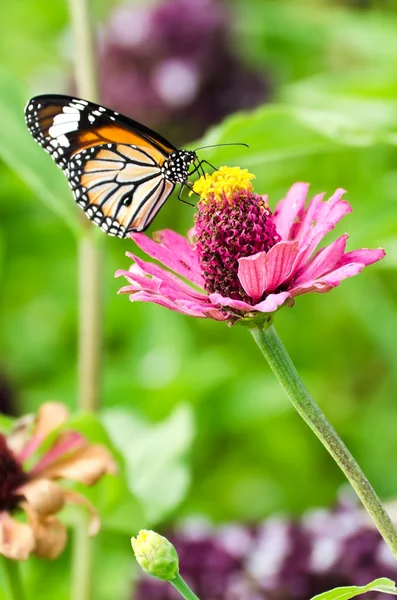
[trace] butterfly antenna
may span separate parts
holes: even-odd
[[[223,146],[243,146],[249,148],[249,145],[245,143],[219,143],[221,144],[208,145],[196,148],[194,151],[197,151],[203,149],[216,147]]]

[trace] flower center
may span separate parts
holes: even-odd
[[[10,511],[15,509],[20,498],[16,492],[14,491],[27,480],[27,476],[24,472],[21,465],[17,460],[7,445],[6,438],[0,433],[0,511]]]
[[[197,253],[205,284],[205,289],[210,293],[219,293],[223,296],[252,303],[252,299],[245,292],[238,278],[238,259],[265,252],[282,239],[277,232],[269,207],[264,199],[253,192],[251,180],[254,176],[238,168],[221,167],[219,171],[201,178],[194,184],[194,189],[200,196],[196,218]]]

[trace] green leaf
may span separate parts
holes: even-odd
[[[394,595],[397,595],[397,589],[394,582],[387,578],[379,578],[370,583],[365,586],[352,586],[336,588],[332,590],[323,593],[312,598],[312,600],[348,600],[364,593],[372,591],[376,591]]]
[[[369,146],[376,143],[395,143],[397,115],[397,103],[395,99],[397,80],[394,69],[377,69],[356,70],[330,77],[329,74],[313,77],[287,86],[284,92],[284,99],[297,105],[294,111],[297,117],[309,126],[339,143],[349,146]]]
[[[295,108],[287,106],[265,105],[253,111],[237,113],[227,118],[219,125],[210,129],[201,141],[192,145],[193,148],[202,145],[236,142],[243,142],[249,145],[249,149],[236,146],[214,148],[206,150],[206,157],[218,164],[238,164],[242,162],[248,168],[263,166],[280,161],[331,151],[338,149],[336,143],[321,132],[301,121],[295,113]]]
[[[15,421],[16,420],[4,414],[0,414],[0,433],[5,434],[9,433],[11,430]]]
[[[64,176],[44,150],[35,142],[29,133],[25,123],[24,114],[24,108],[29,98],[28,92],[21,83],[5,71],[0,70],[0,121],[2,125],[2,132],[0,138],[0,156],[10,167],[16,171],[25,182],[38,196],[49,207],[67,222],[70,227],[77,233],[80,229],[78,214]]]
[[[194,434],[193,419],[191,409],[184,405],[176,408],[172,414],[162,422],[157,424],[149,424],[138,417],[131,411],[124,408],[107,409],[103,418],[114,443],[123,454],[126,462],[127,477],[130,490],[139,498],[146,514],[151,523],[157,522],[171,512],[182,500],[187,490],[190,480],[189,470],[184,461],[184,457],[189,449]]]

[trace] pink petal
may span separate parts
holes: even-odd
[[[273,312],[277,310],[281,306],[285,303],[287,299],[291,296],[289,292],[282,292],[274,294],[269,294],[264,301],[258,304],[253,308],[258,311],[264,313]]]
[[[116,276],[124,275],[130,281],[137,285],[137,288],[158,293],[163,294],[174,299],[177,297],[185,297],[188,299],[206,299],[208,295],[197,291],[186,283],[176,275],[153,263],[146,262],[134,255],[127,253],[134,262],[129,271],[117,271]]]
[[[342,258],[338,266],[341,266],[350,263],[354,262],[358,262],[363,264],[367,266],[376,262],[382,259],[386,255],[385,251],[381,248],[375,249],[371,249],[363,248],[346,253]]]
[[[344,279],[357,275],[363,270],[366,265],[359,263],[350,263],[339,268],[315,280],[307,281],[291,288],[289,291],[293,297],[310,292],[315,292],[324,293],[329,291],[333,288],[338,286]]]
[[[200,310],[194,310],[191,308],[185,307],[178,303],[170,300],[163,296],[147,293],[143,292],[136,292],[130,295],[130,302],[138,301],[149,302],[165,307],[169,309],[186,315],[204,318],[206,317],[206,312],[204,308],[200,308]]]
[[[245,292],[255,301],[260,300],[266,288],[266,264],[267,260],[266,256],[266,252],[260,252],[256,254],[248,257],[239,258],[238,263],[238,278]]]
[[[230,298],[226,298],[216,293],[210,295],[209,297],[212,303],[219,305],[250,313],[259,312],[273,312],[283,304],[290,296],[290,292],[283,292],[276,294],[271,294],[263,301],[255,305],[251,305],[243,301],[235,300]]]
[[[295,183],[288,192],[286,197],[278,203],[273,216],[277,231],[284,241],[291,239],[290,234],[296,218],[300,216],[303,210],[309,186],[309,184],[303,183]]]
[[[191,281],[200,287],[204,287],[204,283],[195,251],[184,237],[176,233],[166,229],[165,231],[157,232],[156,237],[160,239],[160,243],[154,241],[144,234],[140,233],[135,233],[130,236],[135,242],[144,252],[164,265],[176,273]]]
[[[154,293],[158,293],[161,285],[161,279],[154,277],[150,277],[135,264],[131,266],[129,271],[119,270],[116,272],[115,277],[124,276],[130,284],[122,287],[118,291],[118,293],[129,293],[133,289],[138,291],[143,289]]]
[[[314,251],[325,235],[331,231],[343,216],[351,212],[351,206],[346,202],[340,200],[341,196],[344,191],[340,189],[332,196],[328,202],[321,202],[317,207],[313,214],[313,219],[311,223],[311,227],[305,231],[305,235],[300,241],[300,247],[297,259],[290,276],[293,276],[303,264],[307,262]]]
[[[214,308],[210,302],[208,301],[205,306],[197,304],[196,303],[183,300],[178,300],[177,304],[190,311],[194,311],[197,313],[204,312],[204,316],[214,319],[218,321],[222,321],[227,320],[228,316],[223,312]]]
[[[297,241],[295,242],[280,242],[271,248],[267,254],[267,279],[266,292],[272,292],[288,278],[295,262],[298,252],[299,245]]]
[[[314,216],[318,210],[323,204],[325,193],[320,193],[312,198],[309,203],[307,209],[302,211],[301,219],[294,223],[291,233],[291,238],[301,240],[304,238],[307,232],[312,226],[313,221],[316,221]]]
[[[335,268],[344,255],[348,235],[344,234],[330,245],[320,250],[309,263],[300,269],[294,279],[293,283],[294,287],[309,280],[310,281],[315,279]]]
[[[209,299],[212,304],[232,308],[243,311],[247,312],[251,312],[255,310],[254,306],[249,304],[246,302],[238,300],[235,300],[231,298],[225,297],[218,293],[214,293],[209,295]]]

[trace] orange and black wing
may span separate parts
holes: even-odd
[[[46,95],[32,98],[25,109],[26,122],[32,136],[50,155],[67,176],[76,201],[83,209],[91,220],[109,234],[124,237],[130,231],[141,231],[147,228],[175,187],[174,183],[168,180],[162,168],[165,161],[176,149],[172,144],[150,129],[111,110],[87,101],[66,96]]]

